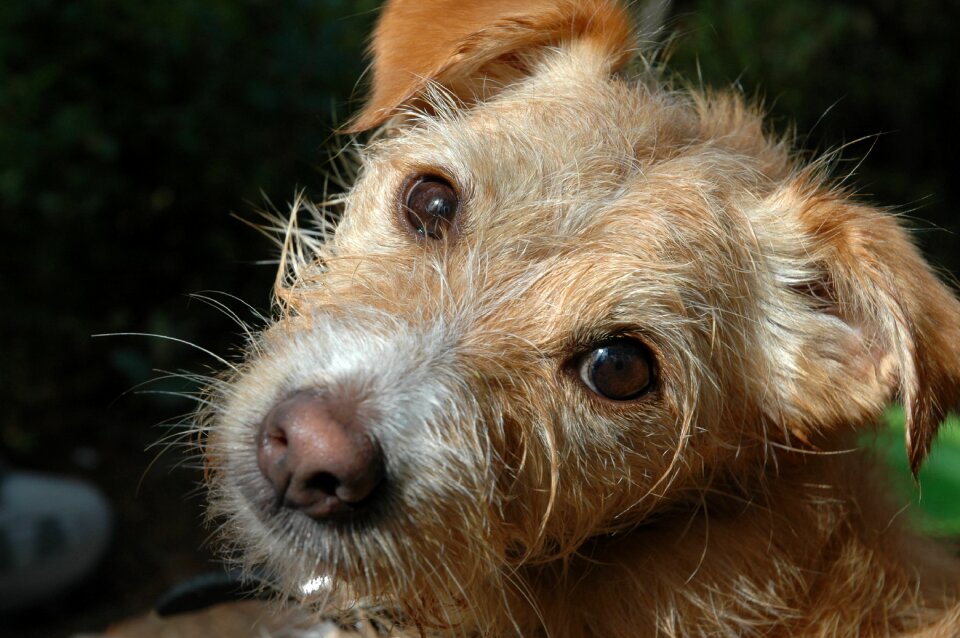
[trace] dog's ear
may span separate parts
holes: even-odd
[[[822,320],[804,337],[806,352],[801,352],[798,358],[820,369],[808,376],[848,405],[830,407],[836,415],[845,409],[864,415],[898,395],[905,407],[907,452],[911,469],[916,474],[946,413],[960,404],[960,303],[949,289],[938,280],[893,216],[847,201],[841,196],[810,186],[792,189],[786,200],[798,236],[789,233],[796,249],[791,287]],[[826,400],[801,382],[796,385],[811,400],[825,406]],[[833,338],[833,345],[823,343]]]
[[[461,0],[392,0],[385,5],[372,42],[372,93],[365,107],[347,128],[346,132],[357,132],[373,128],[383,123],[407,106],[422,107],[427,105],[418,97],[430,83],[437,83],[465,104],[484,99],[496,90],[527,74],[525,56],[534,50],[576,40],[588,41],[608,56],[612,72],[629,59],[633,45],[632,26],[625,9],[613,0],[486,0],[473,2]]]

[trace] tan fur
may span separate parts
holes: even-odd
[[[373,97],[352,128],[384,127],[363,153],[361,172],[335,235],[317,248],[308,233],[290,235],[277,296],[283,313],[252,346],[246,365],[213,393],[208,446],[213,514],[245,564],[266,566],[286,590],[325,617],[344,609],[369,616],[396,634],[449,636],[960,636],[960,564],[947,550],[911,533],[854,440],[898,396],[906,406],[910,463],[917,470],[946,411],[960,403],[960,303],[938,282],[896,221],[830,185],[822,163],[804,164],[783,140],[765,133],[761,114],[736,95],[670,90],[647,70],[635,78],[617,73],[631,52],[625,11],[608,0],[462,3],[439,0],[400,0],[388,3],[375,38]],[[383,448],[394,496],[385,515],[368,527],[327,526],[294,512],[270,510],[257,467],[252,431],[277,400],[302,387],[319,387],[349,402]],[[616,403],[592,394],[571,369],[571,358],[613,334],[644,340],[656,356],[656,391],[635,401]],[[441,174],[458,188],[462,208],[448,239],[418,240],[405,227],[398,197],[409,175]],[[320,578],[325,587],[304,595],[303,583]]]

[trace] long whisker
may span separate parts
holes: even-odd
[[[167,335],[153,333],[131,332],[119,332],[115,333],[103,333],[90,335],[94,338],[126,336],[149,337],[173,342],[188,346],[208,355],[234,372],[239,372],[239,368],[228,360],[203,347],[189,341]]]

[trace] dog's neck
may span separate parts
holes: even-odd
[[[908,629],[928,625],[943,612],[946,591],[957,592],[959,571],[955,560],[920,538],[906,540],[901,508],[881,503],[888,497],[875,489],[869,462],[844,457],[841,462],[831,455],[812,459],[780,471],[776,481],[751,495],[732,495],[724,490],[697,500],[697,507],[676,509],[630,531],[589,541],[577,554],[562,563],[525,568],[516,597],[519,624],[540,629],[547,636],[741,635],[752,632],[764,635],[781,631],[788,635],[817,635],[818,627],[848,627],[851,631],[871,624]],[[872,588],[846,588],[850,578],[875,584]],[[590,609],[620,609],[620,613],[594,617]],[[917,570],[942,577],[917,583]],[[890,606],[890,600],[900,600],[900,618]]]

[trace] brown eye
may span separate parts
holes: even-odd
[[[579,374],[583,382],[594,392],[605,398],[616,401],[625,401],[637,398],[653,386],[653,375],[652,356],[648,348],[638,340],[622,338],[607,343],[583,355],[579,361]]]
[[[410,226],[418,236],[433,239],[442,239],[452,225],[459,207],[459,198],[454,188],[446,179],[435,176],[423,176],[415,179],[407,190],[404,202],[404,213]]]

